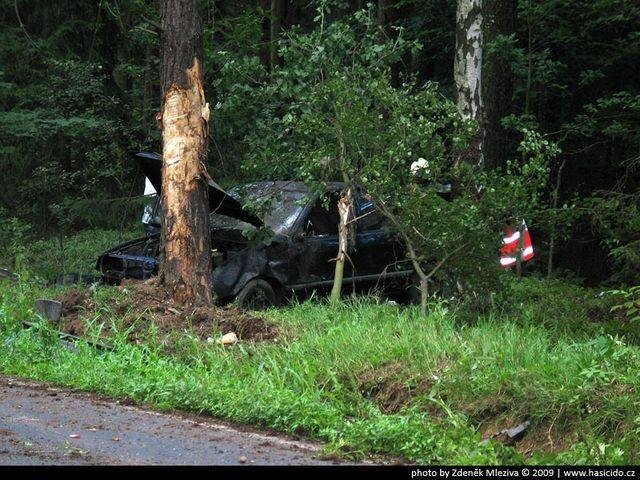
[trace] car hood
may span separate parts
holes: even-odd
[[[208,190],[209,204],[211,213],[215,213],[237,219],[251,224],[257,227],[261,227],[264,223],[259,218],[243,209],[242,205],[213,181],[209,179],[208,184]],[[135,159],[141,167],[144,173],[158,193],[161,193],[162,175],[162,158],[160,154],[149,152],[139,152],[134,155]]]

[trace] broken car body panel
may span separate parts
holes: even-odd
[[[217,213],[239,219],[258,227],[262,226],[262,221],[255,216],[243,209],[241,204],[218,185],[210,179],[208,181],[209,206],[212,213]],[[149,180],[157,192],[161,193],[162,177],[162,158],[159,154],[151,152],[140,152],[135,154],[134,158],[141,167],[145,175]]]

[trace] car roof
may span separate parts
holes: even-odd
[[[297,192],[302,192],[306,193],[311,191],[308,185],[302,181],[295,181],[280,180],[276,181],[262,181],[245,184],[245,186],[254,187],[261,189],[264,188],[273,188],[284,191]],[[339,191],[343,189],[345,184],[342,182],[328,182],[326,185],[326,191]]]

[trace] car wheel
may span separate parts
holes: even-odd
[[[277,296],[272,286],[267,281],[260,279],[254,279],[247,283],[236,297],[239,306],[248,310],[262,310],[277,304]]]

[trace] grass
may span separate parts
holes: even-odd
[[[69,273],[81,273],[96,274],[95,263],[98,254],[122,242],[141,236],[140,232],[131,228],[117,230],[111,229],[89,229],[69,235],[60,235],[55,237],[37,238],[26,238],[11,231],[4,227],[0,220],[0,265],[22,272],[28,272],[27,276],[31,278],[54,283],[58,275]]]
[[[591,464],[640,463],[640,355],[638,326],[608,315],[609,305],[588,290],[558,282],[550,284],[528,278],[513,285],[490,313],[475,314],[472,304],[459,309],[435,303],[426,319],[417,310],[383,303],[373,298],[350,300],[338,306],[313,301],[267,312],[283,333],[278,343],[241,343],[232,348],[203,343],[186,334],[177,352],[168,356],[151,334],[144,345],[129,344],[124,331],[112,339],[116,350],[103,354],[83,344],[76,355],[60,345],[54,332],[46,325],[23,331],[20,321],[31,317],[34,298],[59,293],[26,283],[0,284],[0,372],[29,377],[150,404],[160,409],[184,409],[327,441],[329,451],[357,458],[368,453],[390,454],[423,464],[587,463]],[[530,420],[531,427],[521,443],[509,448],[496,441],[481,444],[481,436]],[[102,305],[100,317],[87,320],[96,333],[104,325],[118,325],[108,305],[119,292],[111,287],[96,290],[94,300]]]

